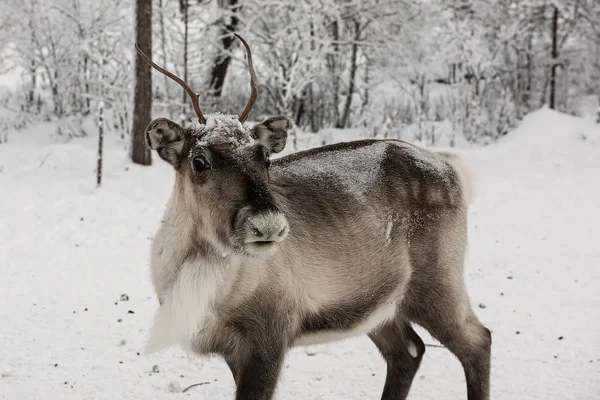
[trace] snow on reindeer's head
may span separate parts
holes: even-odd
[[[256,100],[258,91],[250,48],[242,37],[235,34],[242,42],[246,50],[251,78],[251,98],[240,116],[217,113],[204,116],[199,105],[199,95],[177,76],[155,64],[136,46],[139,55],[154,68],[179,83],[189,95],[199,121],[186,129],[174,122],[164,118],[153,120],[146,129],[146,142],[151,149],[156,150],[159,156],[173,166],[177,174],[175,189],[181,200],[177,206],[182,207],[202,224],[202,233],[213,243],[225,251],[241,252],[251,256],[257,256],[274,251],[286,237],[289,229],[286,218],[281,212],[269,187],[268,178],[271,154],[282,151],[286,144],[287,132],[291,127],[291,121],[284,116],[271,118],[251,128],[245,122]]]

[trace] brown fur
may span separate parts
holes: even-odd
[[[208,116],[207,124],[186,131],[165,120],[152,121],[148,129],[148,143],[177,170],[176,184],[161,227],[153,243],[152,258],[153,279],[163,314],[169,314],[173,303],[162,304],[177,292],[192,299],[187,313],[195,313],[193,305],[202,302],[200,323],[188,343],[197,354],[221,354],[232,370],[237,387],[237,399],[272,399],[286,350],[295,345],[341,339],[350,335],[368,334],[389,364],[382,400],[405,399],[426,347],[409,324],[414,321],[427,329],[460,359],[466,375],[469,400],[489,400],[489,380],[491,335],[471,310],[463,276],[464,255],[467,241],[467,214],[466,175],[456,167],[454,156],[433,153],[400,141],[366,140],[320,147],[268,162],[268,155],[282,150],[290,123],[285,117],[273,118],[251,129],[226,120],[213,124]],[[202,279],[190,289],[179,289],[178,274],[196,272],[212,283],[205,287]],[[262,235],[272,225],[281,230],[282,240],[248,243],[248,235]],[[195,173],[192,168],[194,156],[210,161],[211,169]],[[196,294],[212,293],[194,303]],[[274,248],[262,255],[259,245]],[[157,318],[159,328],[166,324]]]

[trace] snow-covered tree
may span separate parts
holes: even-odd
[[[376,135],[415,138],[431,143],[441,139],[440,126],[451,124],[456,135],[479,143],[497,139],[527,113],[551,101],[559,111],[574,112],[574,99],[584,95],[600,95],[600,6],[597,0],[517,0],[492,2],[485,0],[433,0],[412,2],[391,0],[307,0],[296,2],[281,0],[153,0],[153,59],[188,81],[201,96],[203,110],[239,113],[249,94],[248,75],[244,52],[231,33],[237,31],[247,39],[253,51],[260,93],[253,117],[257,119],[275,114],[289,114],[300,128],[315,132],[326,127],[362,127]],[[86,134],[76,126],[100,101],[104,101],[107,132],[117,131],[123,139],[128,138],[133,124],[135,81],[134,35],[135,0],[21,0],[2,4],[0,23],[0,73],[19,71],[19,90],[9,99],[20,120],[55,119],[64,122],[69,135]],[[187,123],[193,117],[182,89],[168,78],[155,74],[152,87],[153,111]]]

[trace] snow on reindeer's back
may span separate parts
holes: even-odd
[[[325,183],[337,183],[346,191],[359,198],[364,197],[372,188],[375,178],[380,172],[381,166],[385,156],[387,144],[382,141],[375,141],[370,144],[358,147],[349,147],[336,149],[331,151],[315,152],[308,156],[296,158],[292,155],[290,160],[280,165],[284,174],[292,176],[305,177]]]
[[[393,140],[375,140],[354,144],[350,141],[350,146],[336,147],[329,150],[304,152],[287,156],[279,165],[283,174],[312,180],[317,183],[338,186],[358,199],[365,199],[375,188],[376,177],[380,174],[386,157],[401,154],[404,160],[420,171],[420,175],[432,182],[442,185],[433,189],[438,191],[444,186],[449,193],[455,191],[452,168],[444,155],[438,154],[426,149],[405,142]]]

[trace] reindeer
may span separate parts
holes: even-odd
[[[245,122],[257,98],[257,83],[248,42],[236,34],[245,47],[251,79],[251,98],[240,116],[213,113],[204,117],[199,106],[199,95],[177,76],[152,62],[136,45],[138,53],[152,67],[179,83],[190,96],[199,121],[186,129],[163,117],[152,121],[145,130],[147,145],[175,169],[175,182],[161,225],[151,245],[152,279],[160,305],[146,346],[149,353],[178,343],[198,355],[221,355],[229,366],[236,384],[236,400],[272,400],[287,350],[295,346],[331,342],[366,333],[388,364],[382,400],[405,399],[425,351],[424,343],[411,326],[412,322],[423,327],[459,358],[465,373],[469,400],[489,400],[491,335],[472,310],[464,279],[463,269],[467,235],[467,210],[473,194],[473,175],[459,157],[448,153],[432,152],[399,140],[362,140],[323,146],[270,160],[272,154],[283,151],[292,122],[285,116],[271,118],[251,127]]]

